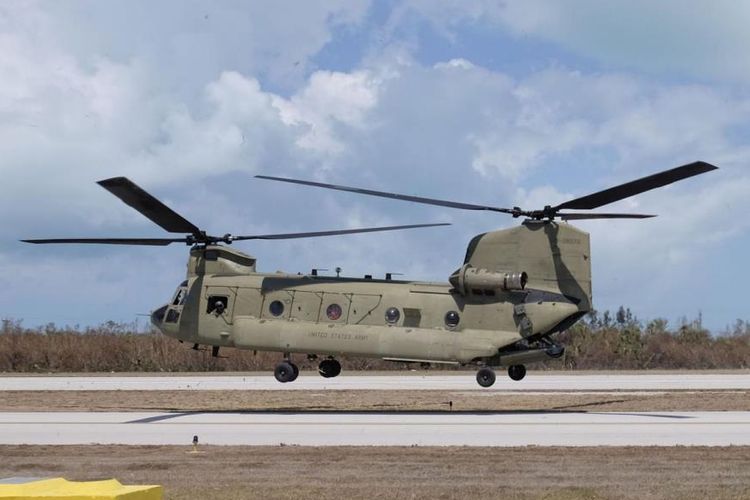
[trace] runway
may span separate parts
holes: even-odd
[[[146,376],[135,375],[123,376],[0,376],[0,391],[133,390],[141,391],[162,390],[342,390],[444,390],[467,391],[551,391],[560,392],[581,391],[734,390],[750,390],[750,373],[709,374],[705,373],[669,373],[566,374],[543,372],[530,372],[524,380],[516,383],[499,371],[497,381],[490,389],[481,388],[476,382],[473,371],[447,375],[344,375],[331,379],[322,378],[317,373],[303,372],[295,382],[283,384],[277,382],[271,373],[266,375]]]
[[[750,412],[588,413],[565,412],[449,413],[390,414],[372,413],[128,413],[41,412],[37,413],[0,413],[0,444],[32,444],[49,445],[78,444],[189,445],[196,434],[200,443],[215,445],[269,445],[340,446],[370,445],[383,446],[478,446],[508,447],[527,446],[707,446],[750,445]]]

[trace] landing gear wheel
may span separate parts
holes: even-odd
[[[341,372],[341,365],[337,360],[333,359],[327,359],[322,361],[319,365],[319,374],[325,378],[332,378],[338,376]]]
[[[293,364],[286,362],[282,362],[277,364],[274,371],[274,375],[277,380],[282,383],[291,382],[296,378],[294,366]]]
[[[293,363],[289,362],[289,363],[291,366],[293,371],[291,379],[288,381],[291,382],[295,380],[296,380],[299,374],[299,369],[297,365]]]
[[[525,377],[526,373],[526,369],[524,365],[511,365],[508,369],[508,374],[511,379],[515,381],[520,381]]]
[[[477,381],[481,387],[490,387],[495,383],[496,377],[494,370],[488,367],[484,367],[479,369],[476,376]]]

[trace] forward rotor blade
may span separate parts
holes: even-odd
[[[260,239],[269,240],[304,238],[350,234],[400,230],[429,227],[446,226],[451,225],[448,223],[435,223],[431,224],[422,224],[393,226],[364,228],[354,229],[294,233],[241,236],[231,236],[232,241]]]
[[[21,240],[22,242],[36,244],[104,244],[127,245],[165,246],[175,242],[188,243],[186,238],[175,239],[133,238],[64,238],[62,239],[35,239]]]
[[[116,177],[98,181],[99,184],[127,204],[167,231],[174,233],[190,233],[196,236],[200,236],[200,229],[141,188],[125,177]]]
[[[717,169],[718,167],[702,161],[698,161],[645,177],[598,192],[568,201],[554,207],[554,211],[562,209],[593,209],[660,187],[697,175]]]
[[[577,220],[600,219],[642,219],[656,217],[656,215],[638,214],[605,213],[562,213],[556,215],[563,220]]]
[[[256,175],[257,178],[304,185],[368,195],[393,199],[460,209],[490,211],[513,214],[511,209],[442,200],[387,192],[337,185],[294,179],[260,175]]]

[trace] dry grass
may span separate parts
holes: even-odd
[[[191,346],[155,333],[132,334],[133,325],[108,322],[98,327],[82,329],[51,325],[37,329],[24,328],[20,321],[0,320],[0,372],[133,372],[240,371],[271,370],[281,356],[277,353],[256,353],[233,349],[221,349],[226,358],[212,358],[209,351],[192,351]],[[699,320],[669,330],[665,321],[656,320],[643,325],[625,309],[610,319],[593,313],[557,338],[568,348],[561,359],[534,365],[541,368],[567,369],[750,369],[750,322],[738,321],[732,329],[719,336],[713,336],[702,327]],[[343,358],[343,370],[403,370],[408,365],[375,359]],[[294,359],[302,369],[316,368],[317,363],[307,361],[303,355]],[[456,369],[442,365],[436,369]]]
[[[0,411],[131,411],[146,410],[169,411],[339,411],[449,411],[448,401],[453,401],[453,411],[697,411],[750,411],[750,391],[702,391],[539,394],[480,392],[422,391],[358,391],[342,390],[338,391],[89,391],[3,391],[0,400]]]
[[[430,498],[593,499],[680,499],[689,498],[750,499],[750,447],[708,448],[703,447],[675,448],[476,448],[454,447],[443,448],[281,447],[205,447],[202,454],[190,454],[187,447],[127,446],[0,446],[0,476],[63,476],[78,481],[114,477],[131,484],[163,484],[166,499],[335,498]]]

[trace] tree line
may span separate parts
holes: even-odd
[[[53,324],[35,328],[24,327],[21,320],[3,319],[0,331],[0,372],[178,372],[271,370],[279,360],[279,354],[223,348],[219,358],[212,357],[209,349],[194,350],[190,344],[182,344],[157,332],[138,333],[135,324],[107,322],[95,327],[59,327]],[[535,364],[532,368],[575,370],[602,369],[750,369],[750,323],[741,319],[721,332],[713,333],[703,327],[701,317],[689,321],[684,318],[672,327],[664,318],[642,322],[627,308],[621,307],[616,311],[593,311],[571,328],[557,336],[556,340],[567,347],[561,359]],[[341,359],[344,370],[388,370],[420,367],[374,359],[350,357]],[[295,362],[303,369],[315,369],[317,361],[308,361],[304,355],[296,355]],[[451,369],[442,364],[434,368]]]

